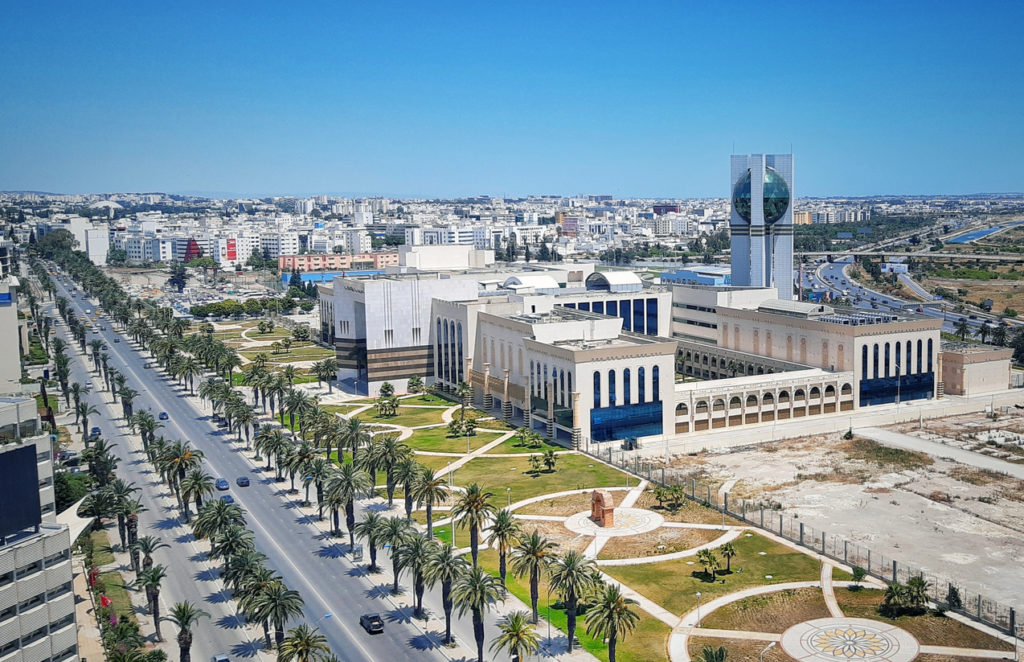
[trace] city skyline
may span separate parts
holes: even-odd
[[[739,153],[797,153],[802,163],[798,187],[807,197],[977,194],[1019,191],[1024,170],[1012,157],[1024,144],[1015,116],[1022,93],[1004,82],[1021,78],[1022,47],[1013,33],[1023,8],[1007,3],[968,8],[951,3],[872,8],[790,3],[768,7],[749,3],[728,8],[650,3],[629,16],[603,5],[431,6],[398,3],[384,7],[320,7],[314,14],[261,4],[246,14],[187,6],[180,8],[18,6],[11,13],[12,34],[0,49],[10,78],[2,107],[0,189],[69,193],[147,191],[235,196],[338,194],[422,198],[607,192],[619,198],[726,198],[724,155]]]

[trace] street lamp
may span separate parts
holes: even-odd
[[[898,361],[895,365],[896,368],[897,386],[896,404],[898,409],[900,402],[901,373],[901,367]]]
[[[510,497],[511,488],[507,486],[506,490],[507,496],[507,507],[510,507],[511,504]]]
[[[696,592],[697,604],[697,620],[696,627],[700,627],[701,618],[700,617],[700,599],[702,595],[700,591]]]
[[[771,649],[777,644],[774,641],[770,643],[760,652],[759,657],[759,662],[763,662],[763,657],[766,652]]]
[[[321,621],[329,619],[333,617],[333,613],[327,612],[313,623],[313,628],[316,628],[317,626]]]

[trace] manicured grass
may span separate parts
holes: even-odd
[[[405,398],[400,401],[403,404],[440,405],[449,406],[461,404],[455,400],[450,400],[432,393],[422,393],[409,398]]]
[[[895,625],[915,636],[922,645],[952,646],[998,650],[1013,650],[1011,645],[953,619],[928,613],[914,616],[908,615],[892,619],[881,616],[877,610],[884,597],[884,590],[863,588],[854,591],[844,588],[836,588],[835,593],[838,604],[846,616],[871,619]]]
[[[634,606],[634,610],[641,617],[636,629],[618,642],[616,659],[620,661],[637,662],[649,662],[667,659],[666,644],[670,630],[668,626]],[[567,629],[567,618],[564,610],[557,608],[558,599],[555,593],[551,594],[550,611],[547,598],[548,584],[546,577],[542,577],[539,586],[538,612],[542,618],[549,619],[553,627],[565,633]],[[583,648],[601,660],[608,661],[607,646],[603,642],[589,636],[586,631],[585,614],[577,614],[576,635]],[[531,602],[528,578],[518,579],[509,570],[506,588],[529,607]],[[498,556],[494,550],[487,549],[480,552],[480,564],[497,577],[498,571]],[[468,539],[468,534],[459,530],[457,536]],[[546,637],[546,631],[541,631],[541,636]]]
[[[466,418],[477,420],[479,428],[508,431],[517,429],[516,426],[509,424],[502,420],[499,413],[488,413],[477,409],[467,408],[466,413]],[[453,416],[457,418],[459,415],[458,409]]]
[[[320,405],[320,408],[331,413],[342,414],[347,415],[351,412],[365,405],[356,405],[342,404],[340,405]]]
[[[413,427],[442,423],[441,415],[443,410],[433,409],[403,408],[399,406],[397,415],[380,417],[374,407],[356,416],[358,419],[368,423],[380,423]]]
[[[98,580],[104,584],[103,594],[112,600],[115,614],[120,618],[126,616],[135,621],[135,617],[130,594],[125,587],[125,583],[121,574],[117,572],[99,573]]]
[[[101,529],[97,531],[93,531],[90,535],[93,545],[93,562],[97,567],[101,567],[115,561],[106,531]]]
[[[792,662],[792,658],[785,654],[778,645],[766,650],[767,642],[711,637],[692,637],[687,640],[689,653],[692,659],[697,659],[705,645],[716,649],[720,647],[725,648],[728,654],[728,660],[739,660],[746,661],[763,660],[763,662]],[[919,656],[916,660],[922,660]]]
[[[806,588],[778,592],[750,597],[721,607],[702,619],[702,627],[718,629],[760,631],[781,633],[790,627],[806,620],[830,617],[829,612],[820,588]]]
[[[489,458],[485,456],[471,460],[456,471],[454,479],[456,485],[464,486],[475,482],[498,496],[499,500],[505,493],[507,488],[511,488],[511,497],[513,502],[549,493],[567,490],[625,485],[626,474],[586,456],[578,454],[559,455],[555,470],[550,472],[544,469],[534,475],[526,458]]]
[[[443,469],[449,464],[459,459],[459,458],[448,456],[439,456],[416,454],[416,461],[422,465],[428,467],[437,471]]]
[[[517,437],[512,436],[488,452],[488,454],[535,453],[541,453],[545,450],[552,449],[559,451],[569,450],[566,447],[549,441],[545,439],[541,441],[540,446],[536,447],[529,445],[520,445],[521,441]],[[481,428],[488,426],[481,424]]]
[[[732,574],[717,576],[726,583],[704,581],[704,570],[693,558],[633,566],[611,566],[603,569],[609,574],[680,617],[696,607],[696,592],[701,592],[704,603],[723,595],[752,586],[799,581],[812,581],[819,578],[819,563],[811,557],[774,542],[755,533],[750,537],[742,536],[732,543],[737,553],[732,560]]]
[[[404,441],[411,447],[420,451],[455,453],[466,453],[468,439],[470,450],[475,450],[497,439],[501,435],[497,433],[483,433],[468,437],[453,437],[448,435],[448,429],[446,425],[440,427],[418,430],[410,438]]]

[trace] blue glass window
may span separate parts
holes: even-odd
[[[657,402],[660,401],[660,373],[659,366],[654,366],[652,372],[652,381],[653,401]]]
[[[922,352],[923,354],[922,345],[922,340],[919,339],[917,342],[917,354],[916,358],[917,368],[917,373],[922,373]]]
[[[592,307],[592,311],[596,313],[604,314],[604,302],[597,301],[593,303]]]
[[[458,380],[459,384],[465,380],[464,370],[465,366],[463,352],[462,329],[461,322],[459,322],[457,326],[457,333],[456,337],[457,349],[457,367]]]
[[[657,335],[658,331],[658,304],[657,299],[653,298],[646,299],[646,333],[649,335]]]
[[[637,299],[633,301],[633,323],[632,330],[637,333],[644,333],[644,299]]]
[[[902,345],[898,341],[895,345],[895,354],[896,374],[899,375],[903,372],[904,367],[902,363]]]
[[[638,378],[638,403],[642,405],[645,401],[646,392],[645,391],[645,367],[639,367],[637,372]]]
[[[632,403],[631,396],[631,370],[627,368],[623,372],[623,380],[624,392],[623,403],[627,405]]]
[[[626,299],[619,302],[619,315],[623,320],[623,330],[629,331],[633,329],[631,313],[630,300]]]
[[[628,405],[591,410],[591,439],[596,442],[635,437],[661,434],[663,430],[662,423],[662,403],[658,402]]]
[[[601,407],[601,380],[599,371],[594,371],[593,376],[594,405],[595,409]]]
[[[868,349],[867,345],[862,345],[862,379],[867,380],[869,377],[868,368],[869,370],[868,353]]]
[[[875,379],[880,378],[879,369],[879,346],[876,342],[873,347],[873,369],[872,374]]]
[[[927,372],[932,374],[933,368],[932,362],[933,352],[933,340],[929,338],[927,344]]]
[[[607,314],[611,316],[618,316],[618,301],[607,301]]]
[[[608,398],[609,406],[612,407],[616,406],[616,378],[614,369],[608,372]]]
[[[578,305],[578,309],[581,310],[586,311],[590,311],[590,306],[589,302],[580,302]]]
[[[886,342],[884,345],[884,377],[888,378],[890,375],[890,343]]]
[[[564,304],[564,307],[569,308],[576,309],[576,303],[568,303]]]

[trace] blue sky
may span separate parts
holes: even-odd
[[[619,196],[726,196],[730,153],[795,151],[797,195],[937,194],[1024,191],[1024,39],[1024,3],[1004,2],[550,2],[251,2],[7,3],[0,59],[0,190],[228,192],[243,194],[339,194],[425,196],[609,193]]]

